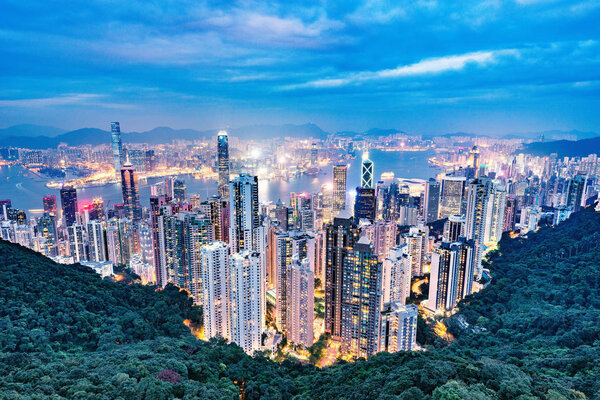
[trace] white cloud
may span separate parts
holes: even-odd
[[[127,104],[122,104],[99,101],[99,99],[105,96],[97,94],[82,93],[68,94],[52,97],[20,99],[0,99],[0,107],[13,107],[36,108],[50,107],[68,105],[79,105],[96,106],[105,108],[126,109],[134,108],[134,106]]]
[[[342,77],[331,78],[315,80],[301,84],[288,86],[284,89],[311,88],[318,88],[339,87],[366,81],[414,76],[439,74],[444,72],[461,70],[470,64],[482,66],[488,64],[496,62],[501,56],[518,56],[520,51],[512,49],[503,49],[505,50],[485,51],[427,59],[411,64],[390,69],[375,71],[358,72]]]

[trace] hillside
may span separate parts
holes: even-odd
[[[521,149],[516,152],[518,153],[524,153],[539,156],[546,156],[555,153],[560,157],[583,157],[593,153],[596,154],[600,154],[600,137],[596,137],[594,138],[584,139],[575,141],[567,140],[562,140],[547,142],[536,142],[527,144]]]
[[[498,251],[490,257],[489,267],[494,279],[485,290],[464,300],[459,312],[447,322],[456,339],[450,344],[434,335],[432,328],[421,320],[419,340],[429,350],[410,353],[380,354],[367,361],[340,363],[322,370],[290,361],[277,364],[261,356],[250,358],[236,346],[216,341],[204,342],[196,340],[181,322],[186,318],[199,319],[199,311],[192,308],[185,295],[173,287],[157,292],[153,288],[102,280],[85,267],[57,265],[48,259],[16,245],[0,242],[0,272],[4,282],[0,287],[0,399],[40,398],[141,399],[193,398],[214,399],[310,399],[555,399],[600,398],[600,260],[600,214],[587,209],[555,228],[545,228],[525,239],[503,239]]]

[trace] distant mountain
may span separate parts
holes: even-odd
[[[43,126],[31,124],[20,124],[1,129],[0,130],[0,138],[11,137],[9,136],[30,137],[42,136],[53,137],[59,135],[67,131],[62,129],[50,126]]]
[[[566,140],[562,140],[547,142],[536,142],[528,144],[516,152],[541,156],[550,155],[548,154],[556,153],[559,157],[563,157],[567,156],[571,157],[580,156],[578,157],[586,156],[590,154],[600,154],[600,136],[593,138],[574,141]]]
[[[545,140],[575,140],[588,139],[600,136],[600,134],[595,132],[589,131],[590,132],[575,130],[566,131],[558,130],[546,130],[548,131],[535,132],[531,132],[513,133],[502,136],[502,138],[507,139],[521,138],[524,139],[538,139],[543,136]]]
[[[353,131],[340,131],[335,133],[336,136],[349,137],[347,138],[362,137],[371,137],[369,138],[377,137],[381,137],[388,136],[396,134],[407,134],[404,131],[392,128],[391,129],[373,128],[366,131],[361,132]]]

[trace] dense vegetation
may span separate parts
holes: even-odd
[[[545,228],[526,239],[503,240],[499,250],[489,258],[493,281],[486,289],[463,302],[458,313],[446,322],[456,338],[450,345],[434,336],[432,327],[421,322],[420,338],[429,351],[378,355],[367,361],[337,364],[323,369],[288,361],[278,364],[259,355],[251,359],[236,346],[216,341],[204,342],[196,340],[180,322],[185,319],[199,319],[199,312],[191,306],[185,294],[172,287],[157,292],[152,288],[102,280],[85,267],[62,266],[19,246],[0,242],[0,269],[3,282],[0,288],[0,398],[162,399],[175,398],[232,399],[240,395],[249,399],[546,399],[600,398],[600,214],[586,210],[555,228]]]

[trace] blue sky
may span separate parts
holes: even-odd
[[[235,2],[189,1],[127,1],[97,0],[73,1],[3,0],[0,23],[0,127],[21,123],[47,124],[69,129],[90,126],[106,128],[111,120],[120,120],[123,130],[139,130],[158,126],[187,127],[203,129],[252,124],[313,122],[329,130],[362,130],[374,127],[403,129],[415,133],[440,133],[463,131],[489,134],[556,129],[600,130],[600,0],[437,1],[433,0],[361,1],[245,1]]]

